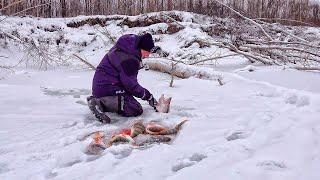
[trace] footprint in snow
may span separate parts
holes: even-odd
[[[2,148],[0,148],[0,155],[3,155],[11,152],[10,149]]]
[[[102,156],[100,155],[88,155],[85,161],[88,162],[95,161],[95,160],[100,158]]]
[[[132,148],[130,145],[126,144],[118,144],[120,145],[112,146],[109,148],[108,147],[108,151],[116,157],[116,158],[121,159],[127,157],[131,154],[133,149]]]
[[[267,91],[261,92],[257,92],[255,95],[257,96],[271,98],[275,97],[279,97],[281,95],[277,92],[272,90],[270,91],[265,90]]]
[[[56,167],[61,168],[65,168],[70,167],[76,164],[80,163],[84,161],[84,157],[81,152],[70,150],[72,151],[68,151],[68,154],[66,153],[67,151],[66,151],[62,153],[57,155],[56,162]]]
[[[55,178],[58,174],[57,172],[56,172],[51,171],[49,172],[45,175],[46,180],[47,179]]]
[[[91,93],[92,92],[88,89],[52,89],[44,87],[41,87],[41,89],[45,95],[54,96],[68,96],[66,95],[73,96],[75,98],[80,98],[81,95],[90,95]]]
[[[285,164],[282,162],[280,162],[272,160],[267,160],[269,161],[265,161],[259,162],[258,161],[257,166],[263,168],[265,170],[271,170],[276,171],[283,170],[287,168]]]
[[[76,103],[81,105],[85,106],[89,105],[84,101],[82,100],[78,100],[77,102],[76,100]]]
[[[0,163],[0,174],[6,173],[7,172],[11,170],[9,169],[7,164],[3,163]]]
[[[68,162],[67,162],[60,167],[70,167],[74,165],[82,162],[83,161],[79,159],[75,159],[75,160]]]
[[[193,155],[188,158],[185,158],[181,160],[176,164],[171,167],[173,168],[171,168],[173,172],[177,172],[184,168],[192,166],[201,161],[207,157],[205,154],[199,153],[194,153]]]
[[[184,111],[182,112],[187,111],[191,111],[196,109],[194,108],[189,107],[175,106],[171,106],[171,108],[175,109],[177,111]]]
[[[233,141],[234,140],[247,138],[249,135],[249,134],[243,131],[235,131],[237,132],[232,132],[229,136],[228,135],[226,139],[229,141]]]
[[[88,113],[83,116],[83,122],[84,126],[86,126],[90,124],[92,124],[98,127],[106,125],[98,121],[96,117],[92,114],[88,112]]]
[[[61,129],[69,128],[73,127],[77,125],[77,122],[75,121],[70,121],[72,122],[68,122],[61,125]]]
[[[179,117],[193,117],[195,116],[191,113],[190,112],[196,109],[194,108],[185,107],[179,106],[171,106],[169,114],[170,113],[171,115],[175,115]]]
[[[298,107],[306,106],[310,104],[310,101],[308,96],[299,96],[295,94],[288,94],[284,96],[285,100],[285,103],[295,105]]]
[[[184,168],[189,167],[195,164],[196,162],[188,160],[189,159],[186,159],[182,160],[178,163],[172,167],[172,171],[174,172],[178,172],[180,170]]]
[[[63,147],[68,146],[77,142],[78,140],[77,136],[66,136],[68,137],[61,138],[59,141],[60,146]]]

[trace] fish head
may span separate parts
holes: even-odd
[[[96,132],[95,134],[94,132],[93,139],[94,144],[101,144],[102,140],[102,135],[98,132]]]

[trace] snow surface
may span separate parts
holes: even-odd
[[[68,67],[61,67],[44,71],[21,65],[14,68],[14,72],[4,71],[5,75],[0,74],[0,112],[0,179],[20,180],[25,179],[127,179],[186,180],[190,179],[249,180],[306,180],[320,180],[320,93],[319,72],[304,72],[281,67],[247,66],[248,62],[240,57],[230,57],[216,63],[213,69],[208,67],[192,67],[191,72],[204,72],[209,75],[222,77],[224,85],[220,86],[216,79],[204,80],[193,77],[186,79],[174,79],[174,88],[169,88],[170,76],[158,72],[141,70],[137,79],[157,97],[163,94],[173,97],[171,111],[167,114],[156,113],[146,102],[141,101],[144,111],[142,116],[134,118],[124,118],[111,113],[113,124],[103,125],[96,121],[87,108],[85,100],[91,92],[91,83],[94,72],[85,70],[75,64]],[[100,130],[110,133],[122,127],[126,127],[134,121],[140,119],[146,122],[156,120],[171,125],[178,123],[185,116],[189,121],[185,124],[175,140],[170,144],[157,144],[145,149],[133,149],[128,145],[121,145],[110,147],[100,156],[91,156],[84,153],[91,140],[86,136],[92,132]],[[61,47],[73,52],[79,50],[83,56],[96,66],[111,44],[103,45],[103,41],[97,37],[97,42],[78,48],[74,44],[89,40],[92,27],[85,26],[78,29],[67,28],[65,23],[74,19],[21,19],[15,18],[12,26],[16,28],[22,27],[14,24],[25,23],[27,27],[20,33],[37,38],[42,35],[52,40],[58,36],[59,32],[50,33],[35,29],[35,33],[29,33],[30,23],[35,23],[42,27],[54,24],[61,27],[64,34],[72,42]],[[169,51],[176,50],[185,53],[207,55],[217,52],[225,55],[226,50],[214,48],[200,49],[193,45],[185,49],[179,47],[195,37],[207,38],[199,29],[188,27],[183,31],[163,38],[157,43]],[[0,55],[9,57],[0,60],[6,64],[16,64],[23,56],[14,45],[0,49]],[[117,25],[113,32],[138,32],[142,29],[119,29]],[[184,23],[188,23],[193,17],[187,14]],[[152,28],[164,28],[160,25]],[[81,20],[86,17],[76,17]],[[112,24],[106,27],[112,28]]]
[[[79,102],[84,101],[86,96],[90,94],[91,80],[93,75],[92,71],[80,71],[58,70],[44,72],[24,69],[9,77],[0,81],[0,96],[1,100],[0,111],[1,124],[0,129],[0,179],[141,179],[205,179],[209,178],[224,179],[319,179],[320,153],[320,124],[319,120],[320,108],[320,99],[319,90],[315,89],[310,92],[301,90],[297,88],[291,89],[293,85],[285,82],[303,74],[304,81],[315,80],[315,75],[305,72],[280,70],[294,75],[286,77],[282,75],[278,77],[278,86],[282,79],[284,87],[277,86],[261,81],[263,74],[267,77],[269,73],[260,74],[259,80],[251,80],[234,73],[222,73],[226,85],[220,86],[214,81],[191,78],[183,80],[175,80],[173,89],[168,87],[170,77],[160,73],[142,70],[139,75],[140,82],[158,97],[163,93],[173,97],[172,108],[170,114],[157,114],[145,102],[141,102],[145,113],[139,118],[124,118],[112,115],[117,122],[110,125],[100,125],[90,114],[88,108]],[[125,126],[137,119],[141,119],[145,121],[158,120],[171,124],[179,122],[184,116],[189,119],[176,139],[172,144],[160,144],[144,150],[132,149],[127,145],[121,145],[109,148],[99,157],[84,155],[84,149],[90,143],[90,139],[82,140],[89,133],[97,130],[112,131],[119,127]],[[268,70],[277,71],[275,67]]]

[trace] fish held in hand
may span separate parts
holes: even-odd
[[[173,97],[166,98],[165,99],[164,94],[162,94],[158,101],[157,105],[155,107],[157,112],[168,113],[170,109],[170,105],[172,98]]]

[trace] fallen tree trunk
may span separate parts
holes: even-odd
[[[310,52],[310,51],[294,47],[278,46],[274,45],[270,46],[266,46],[260,45],[262,46],[256,45],[248,44],[243,46],[248,48],[255,49],[259,49],[263,50],[274,49],[285,51],[291,50],[289,51],[295,51],[308,54],[315,56],[320,57],[320,54],[314,53],[315,52]],[[319,61],[320,63],[320,60]]]
[[[168,60],[160,58],[159,59],[153,58],[152,59],[148,59],[145,63],[151,70],[157,71],[169,74],[176,77],[184,79],[192,77],[201,78],[199,79],[217,80],[218,82],[218,78],[221,82],[221,74],[220,74],[216,72],[212,71],[212,69],[203,67],[196,67],[191,65],[181,64],[175,64],[175,68],[172,68],[172,64],[173,63]]]
[[[294,67],[294,69],[300,70],[304,70],[308,71],[309,70],[313,70],[320,71],[320,67]]]

